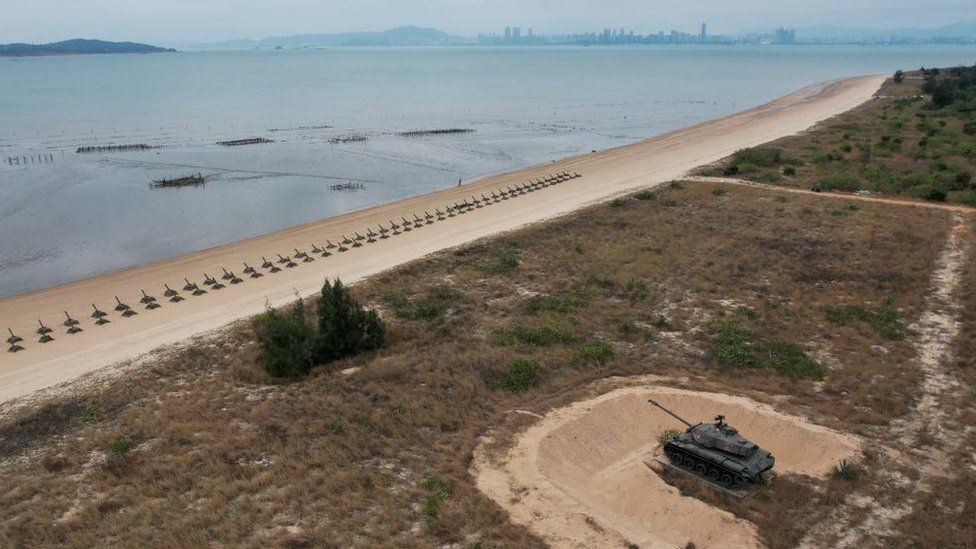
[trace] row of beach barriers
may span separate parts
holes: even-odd
[[[367,227],[364,234],[355,231],[352,237],[344,235],[334,243],[327,239],[324,244],[314,244],[307,250],[295,249],[294,255],[275,254],[273,258],[262,257],[259,269],[244,262],[241,273],[248,278],[255,279],[287,269],[298,267],[300,263],[310,263],[316,260],[314,256],[327,257],[421,228],[427,225],[536,191],[581,177],[578,173],[562,172],[522,184],[517,184],[493,191],[488,195],[484,193],[437,209],[432,213],[426,210],[422,216],[414,212],[412,220],[402,216],[400,221],[390,220],[388,225],[380,224],[375,228]],[[172,303],[179,303],[186,300],[183,293],[196,297],[202,296],[211,291],[220,291],[231,285],[244,283],[244,278],[225,268],[218,278],[205,273],[201,285],[184,278],[185,285],[179,290],[171,288],[169,284],[164,284],[163,298]],[[80,321],[65,310],[65,319],[59,322],[69,336],[84,331]],[[135,308],[116,296],[113,310],[124,319],[140,314]],[[54,330],[39,319],[35,333],[40,344],[54,341]],[[110,323],[110,314],[92,303],[90,317],[97,327]],[[24,339],[8,328],[9,336],[6,340],[9,352],[18,352],[24,350]],[[139,302],[147,312],[163,306],[157,298],[143,290]]]

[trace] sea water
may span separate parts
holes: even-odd
[[[208,52],[0,59],[0,296],[19,293],[246,238],[493,174],[623,144],[759,105],[808,84],[853,75],[976,62],[975,47],[945,45],[908,47],[800,46],[331,48],[300,50]],[[154,180],[198,174],[208,177],[204,186],[169,189],[151,189]],[[78,147],[141,143],[158,148],[141,151],[78,154]],[[272,139],[274,143],[235,147],[218,146],[217,141],[254,137]],[[403,131],[467,128],[467,133],[405,137]],[[364,134],[368,140],[342,143],[333,140]],[[355,190],[335,190],[344,183],[356,183]]]

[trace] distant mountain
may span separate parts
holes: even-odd
[[[840,40],[850,39],[859,40],[908,39],[923,40],[931,40],[939,38],[976,38],[976,22],[960,22],[954,24],[931,28],[897,28],[891,29],[824,26],[801,28],[797,28],[797,39],[803,39],[818,38]]]
[[[38,45],[19,43],[0,45],[0,56],[12,57],[31,56],[102,54],[145,53],[173,52],[177,51],[144,44],[129,42],[111,42],[98,40],[74,39],[60,42]]]
[[[266,38],[261,40],[238,39],[214,43],[191,45],[190,49],[241,49],[264,48],[293,48],[335,46],[393,46],[416,45],[443,45],[466,42],[464,38],[453,36],[437,29],[412,26],[405,26],[379,32],[357,32],[326,34],[308,34]]]

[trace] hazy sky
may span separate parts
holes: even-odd
[[[692,31],[704,20],[714,33],[733,33],[747,29],[780,25],[803,26],[822,24],[880,27],[917,26],[928,27],[974,18],[974,0],[712,0],[3,0],[0,10],[0,43],[18,41],[45,42],[75,37],[144,41],[168,45],[243,37],[260,38],[277,35],[383,29],[408,24],[437,27],[452,33],[467,35],[498,30],[507,25],[531,27],[540,33],[579,31],[622,26],[641,32],[675,29]]]

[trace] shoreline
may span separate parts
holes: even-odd
[[[6,402],[73,379],[87,373],[220,328],[264,310],[266,305],[277,306],[318,291],[325,277],[341,277],[347,284],[435,252],[564,214],[617,195],[677,178],[692,168],[723,158],[738,149],[753,146],[807,129],[815,123],[860,105],[874,95],[885,77],[876,75],[843,79],[810,86],[759,107],[627,145],[481,179],[468,184],[365,209],[228,244],[57,286],[0,299],[0,330],[10,327],[25,340],[23,352],[5,353],[0,360],[0,402]],[[411,217],[457,201],[558,172],[575,172],[583,176],[489,208],[478,210],[359,248],[253,280],[245,278],[243,284],[172,305],[162,298],[163,284],[182,289],[184,276],[199,284],[204,273],[218,277],[225,267],[241,276],[242,261],[259,268],[262,256],[287,255],[348,236],[404,216]],[[88,317],[92,302],[111,313],[111,323],[97,328]],[[38,317],[54,330],[55,341],[39,345],[34,335]],[[67,309],[86,331],[67,336],[60,324]],[[139,315],[125,319],[112,310],[116,295],[139,311]],[[142,289],[159,298],[164,307],[148,312],[138,303]]]

